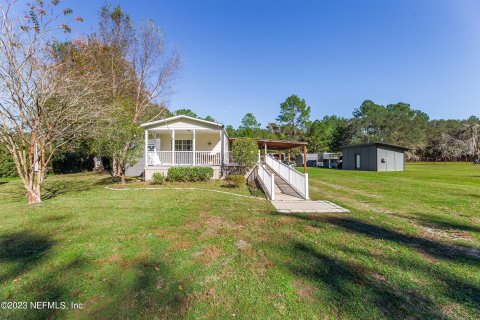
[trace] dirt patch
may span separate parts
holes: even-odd
[[[186,240],[178,240],[172,245],[171,250],[175,251],[179,251],[183,250],[184,251],[192,247],[193,244],[192,241]]]
[[[474,238],[467,234],[467,233],[456,230],[446,229],[448,230],[442,229],[438,229],[430,227],[424,226],[420,226],[416,226],[421,230],[422,236],[429,238],[436,239],[460,240],[467,241],[474,241]]]
[[[382,274],[378,273],[374,272],[376,273],[372,273],[374,274],[372,275],[375,280],[383,283],[387,283],[387,279]]]
[[[320,233],[320,228],[309,225],[307,225],[303,227],[304,231],[307,233],[313,234],[316,233]]]
[[[102,265],[105,264],[115,264],[119,263],[123,261],[123,259],[120,254],[116,253],[106,258],[101,259],[97,259],[96,262]]]
[[[454,303],[450,304],[446,304],[441,307],[442,313],[452,319],[465,319],[469,318],[468,315],[460,304],[457,304]]]
[[[294,223],[298,222],[298,218],[287,216],[283,216],[279,218],[278,221],[279,222],[282,224],[296,224]]]
[[[194,253],[193,256],[196,260],[204,264],[209,264],[215,261],[222,255],[223,255],[223,250],[216,246],[207,246],[207,247],[198,252]]]
[[[204,211],[199,211],[198,214],[199,218],[184,225],[184,229],[195,230],[203,230],[203,236],[214,236],[223,234],[229,231],[237,231],[240,229],[245,228],[241,225],[226,220],[219,216],[212,216],[208,214]]]
[[[311,301],[315,300],[315,293],[316,289],[312,286],[300,280],[294,280],[293,282],[293,286],[297,294],[300,298],[305,299]]]
[[[136,265],[140,264],[146,266],[144,265],[148,265],[151,258],[151,256],[149,252],[142,252],[140,253],[131,259],[132,260],[127,263],[130,265]]]

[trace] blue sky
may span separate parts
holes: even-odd
[[[279,104],[288,96],[294,93],[305,99],[312,109],[311,117],[315,119],[332,114],[347,116],[367,98],[381,104],[405,102],[429,114],[431,118],[465,118],[471,115],[480,116],[480,1],[475,0],[327,1],[206,0],[199,1],[166,0],[162,1],[116,1],[136,20],[151,18],[164,30],[168,44],[178,48],[184,61],[179,77],[174,84],[175,91],[170,100],[170,109],[189,108],[201,116],[211,115],[220,122],[237,126],[245,113],[252,112],[263,126],[275,119],[279,111]],[[86,21],[80,26],[74,25],[74,35],[87,32],[96,28],[98,10],[103,0],[63,1],[69,6]]]

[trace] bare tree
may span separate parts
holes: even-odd
[[[118,6],[112,9],[109,5],[105,5],[100,11],[100,27],[97,35],[98,41],[108,47],[108,58],[101,60],[103,65],[98,67],[103,71],[107,89],[105,99],[108,113],[103,120],[110,125],[100,127],[99,135],[101,150],[107,150],[113,158],[113,174],[120,176],[122,183],[125,182],[125,173],[127,165],[137,160],[142,145],[141,140],[143,136],[138,126],[141,122],[163,117],[168,110],[164,107],[166,98],[170,92],[170,83],[179,67],[180,61],[179,55],[175,52],[167,56],[163,34],[159,28],[151,21],[142,22],[136,31],[128,15]],[[110,130],[115,127],[115,131]]]
[[[56,42],[54,36],[60,30],[70,32],[70,26],[60,23],[63,17],[72,14],[71,10],[58,8],[59,1],[44,2],[39,0],[27,5],[27,14],[23,17],[18,17],[13,12],[20,1],[12,0],[0,6],[0,140],[14,160],[17,171],[27,192],[28,204],[41,202],[41,186],[44,180],[47,166],[55,150],[75,138],[85,126],[91,113],[89,109],[91,105],[93,79],[87,79],[84,72],[66,67],[66,63],[56,60],[53,50]]]

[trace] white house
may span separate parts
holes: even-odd
[[[172,117],[147,123],[140,125],[145,129],[144,144],[144,157],[140,159],[136,165],[127,169],[127,175],[140,175],[143,171],[145,180],[151,180],[153,173],[160,172],[166,175],[169,168],[173,166],[211,166],[214,170],[214,178],[219,178],[224,165],[229,163],[231,156],[229,140],[225,129],[222,124],[182,115]]]

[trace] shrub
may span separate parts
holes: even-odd
[[[245,171],[254,166],[258,159],[258,146],[256,141],[250,138],[240,138],[233,141],[232,146],[232,153],[233,161],[243,167],[244,167]]]
[[[13,177],[18,175],[14,161],[8,152],[4,148],[4,147],[0,145],[0,178],[5,177]]]
[[[238,187],[241,185],[245,184],[245,177],[242,175],[230,175],[226,177],[226,181],[231,185],[234,187]]]
[[[167,177],[169,181],[205,181],[210,180],[213,176],[213,168],[209,167],[173,167],[168,170],[168,177]]]
[[[58,174],[75,173],[87,171],[91,171],[94,165],[93,160],[93,156],[83,151],[66,151],[55,154],[51,162],[51,164],[53,173]]]
[[[163,174],[159,172],[157,172],[152,175],[152,184],[163,184],[165,178]]]

